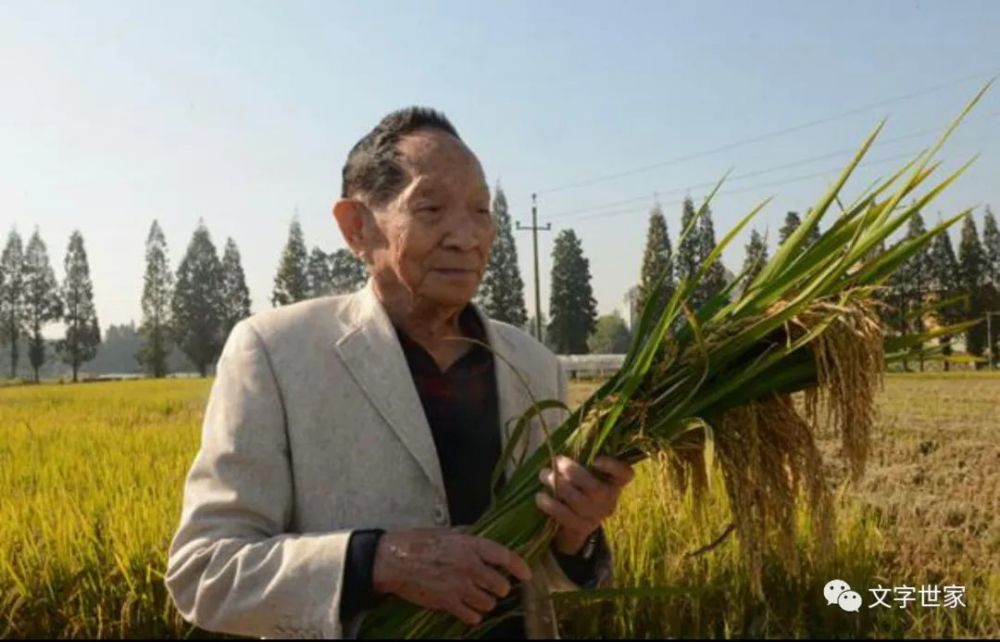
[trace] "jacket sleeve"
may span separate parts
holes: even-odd
[[[186,478],[180,523],[170,545],[164,583],[183,618],[208,631],[258,637],[341,637],[339,606],[346,552],[351,531],[288,533],[293,503],[293,483],[283,402],[265,347],[249,319],[236,324],[225,344],[205,411],[200,448]]]
[[[549,592],[555,592],[576,591],[585,588],[603,588],[610,587],[613,583],[613,559],[610,548],[607,544],[606,535],[602,526],[602,532],[598,538],[594,553],[593,574],[593,579],[586,587],[578,584],[570,578],[560,564],[551,547],[547,548],[545,554],[542,558],[542,564],[549,581]],[[568,378],[561,364],[557,360],[557,381],[558,399],[569,406],[568,391]],[[558,425],[568,416],[566,412],[562,411],[555,422],[549,425]]]

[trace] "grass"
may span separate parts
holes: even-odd
[[[199,424],[208,390],[207,381],[170,380],[117,383],[10,387],[0,391],[0,601],[0,635],[7,637],[181,637],[190,630],[171,606],[162,578],[170,538],[179,518],[182,482],[199,444]]]
[[[607,531],[616,555],[616,585],[628,587],[670,586],[689,593],[667,598],[620,598],[583,604],[560,597],[565,637],[731,637],[753,635],[772,637],[997,637],[1000,631],[1000,391],[999,375],[960,372],[889,376],[878,402],[879,410],[868,473],[857,487],[845,483],[847,472],[832,465],[826,474],[839,493],[837,541],[829,567],[809,560],[805,528],[799,544],[805,558],[797,573],[785,572],[775,559],[768,559],[763,580],[767,603],[753,601],[733,534],[704,555],[686,555],[719,537],[730,520],[718,477],[706,499],[703,524],[692,518],[689,497],[678,496],[654,462],[645,462]],[[209,390],[209,379],[4,387],[0,397],[0,637],[201,637],[204,633],[183,622],[170,603],[162,579],[168,545],[179,520],[183,480],[199,443],[201,416]],[[868,609],[870,591],[881,585],[965,584],[967,608]],[[822,601],[822,585],[834,578],[846,580],[866,601],[859,614],[846,613]],[[573,406],[593,390],[593,382],[572,385]],[[835,451],[839,442],[822,438],[820,447]]]

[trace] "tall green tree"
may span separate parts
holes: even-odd
[[[231,238],[227,238],[221,269],[222,286],[221,290],[222,322],[222,334],[224,338],[228,337],[235,325],[241,320],[250,316],[251,312],[251,299],[247,285],[239,251],[235,241]]]
[[[971,215],[964,218],[959,247],[958,264],[958,278],[960,290],[967,295],[964,308],[964,316],[971,320],[980,320],[984,318],[988,296],[986,288],[988,284],[988,270],[986,256],[980,241],[973,217]],[[984,355],[987,340],[985,322],[981,322],[966,331],[966,351],[976,356]]]
[[[983,241],[986,257],[988,277],[990,285],[989,290],[989,301],[986,312],[995,312],[1000,311],[1000,233],[996,219],[988,205],[984,217],[984,228]],[[1000,358],[1000,316],[992,315],[988,326],[992,331],[992,350],[987,346],[988,351],[995,365]]]
[[[176,284],[172,301],[173,331],[177,344],[195,366],[202,377],[206,376],[210,365],[215,362],[224,344],[222,333],[223,309],[221,297],[222,267],[209,233],[203,222],[199,222],[177,271]]]
[[[691,226],[689,233],[680,239],[674,259],[676,277],[678,286],[685,281],[692,279],[697,275],[701,263],[699,259],[702,249],[698,226],[692,227],[692,221],[698,215],[691,197],[686,197],[682,205],[681,235]]]
[[[682,212],[681,234],[691,226],[690,232],[680,240],[675,258],[675,271],[678,285],[684,281],[695,278],[698,274],[704,261],[714,249],[716,243],[710,208],[706,206],[704,211],[693,226],[691,222],[697,215],[697,211],[692,200],[688,197],[684,200]],[[726,272],[721,262],[717,261],[704,276],[692,293],[690,300],[691,308],[697,309],[713,296],[723,290],[726,284]]]
[[[802,219],[798,213],[794,211],[789,211],[786,215],[784,223],[779,230],[779,246],[784,243],[787,238],[802,224]],[[818,224],[809,233],[807,246],[820,238],[821,233]],[[811,211],[811,207],[806,214],[807,218]]]
[[[896,321],[896,317],[892,303],[892,294],[884,282],[881,287],[875,289],[872,295],[872,301],[875,305],[874,311],[883,327],[891,327]],[[884,239],[881,240],[867,251],[864,256],[865,261],[873,260],[886,252],[886,245]]]
[[[551,317],[547,330],[551,343],[559,354],[584,354],[588,352],[587,339],[595,329],[597,316],[596,301],[593,296],[588,259],[583,254],[580,240],[570,228],[557,234],[554,246],[549,310]]]
[[[891,276],[886,285],[887,293],[884,298],[890,307],[887,323],[892,330],[899,334],[918,334],[926,331],[924,315],[918,311],[928,303],[928,295],[931,290],[930,276],[931,272],[930,249],[924,248],[908,260]],[[909,219],[904,243],[926,234],[926,226],[919,211]],[[919,359],[920,370],[923,371],[924,361],[921,353]],[[903,360],[904,369],[909,369],[908,360]]]
[[[789,211],[786,215],[784,223],[779,230],[779,246],[785,242],[788,238],[801,224],[801,219],[797,211]]]
[[[332,289],[332,279],[330,259],[327,254],[318,247],[314,247],[308,257],[306,274],[307,278],[307,282],[308,298],[314,298],[328,295]]]
[[[296,215],[291,222],[288,238],[274,282],[274,287],[271,299],[272,305],[276,307],[293,303],[304,300],[310,297],[308,274],[308,256],[301,226]]]
[[[598,354],[624,354],[628,349],[630,341],[630,333],[619,313],[616,310],[613,314],[600,316],[597,320],[595,330],[588,340],[588,346],[591,353]]]
[[[45,340],[42,334],[43,328],[51,322],[59,320],[62,316],[62,303],[59,293],[58,286],[45,244],[36,228],[29,240],[24,257],[24,283],[28,316],[29,342],[29,359],[34,372],[35,383],[39,382],[39,370],[46,360]]]
[[[984,217],[984,225],[983,242],[985,253],[988,277],[990,281],[996,290],[1000,291],[1000,231],[998,227],[996,219],[990,208],[987,205]]]
[[[477,299],[479,304],[490,318],[505,322],[520,328],[526,321],[527,317],[524,296],[524,286],[519,269],[517,255],[506,196],[498,183],[491,208],[496,232],[486,270],[479,288]]]
[[[646,245],[641,270],[641,278],[634,312],[636,316],[640,315],[647,303],[652,300],[659,310],[664,307],[676,288],[673,272],[672,251],[666,221],[660,206],[656,205],[650,214]]]
[[[7,242],[0,258],[0,335],[10,345],[10,378],[16,378],[19,358],[19,340],[26,334],[27,320],[28,316],[24,278],[24,256],[22,240],[16,229],[12,229],[8,236]]]
[[[820,239],[821,235],[820,225],[817,222],[817,225],[813,227],[809,233],[808,238],[808,246],[816,242]],[[812,208],[808,208],[805,216],[810,216]]]
[[[930,272],[929,276],[930,286],[936,300],[940,301],[957,296],[960,291],[958,264],[949,234],[945,232],[935,236],[930,246],[929,255]],[[957,322],[962,319],[962,304],[951,304],[943,307],[936,311],[938,325],[945,325]],[[939,342],[945,355],[952,354],[951,337],[940,337]],[[945,370],[949,370],[949,363],[945,360],[944,365]]]
[[[71,236],[64,263],[65,276],[61,291],[63,303],[63,320],[66,326],[65,336],[57,345],[57,350],[60,354],[64,363],[72,367],[74,383],[78,380],[78,372],[81,365],[95,358],[101,341],[101,334],[94,303],[93,286],[89,270],[89,265],[82,235],[75,229]]]
[[[745,259],[742,271],[743,275],[743,288],[746,288],[760,272],[769,259],[767,246],[764,237],[755,229],[751,231],[751,236],[745,248]]]
[[[696,291],[695,302],[699,307],[723,291],[726,286],[726,273],[720,258],[708,269]],[[716,241],[710,208],[706,207],[698,222],[698,238],[699,248],[698,255],[699,265],[705,262],[715,248]]]
[[[366,284],[368,277],[368,271],[364,262],[356,256],[349,249],[341,248],[329,255],[330,272],[332,285],[331,294],[346,294],[356,291]]]
[[[172,336],[171,302],[173,297],[173,275],[169,266],[166,241],[158,222],[153,220],[146,242],[146,267],[144,275],[144,284],[141,304],[143,317],[139,330],[143,340],[141,350],[134,356],[147,372],[157,378],[163,378],[168,373],[168,358],[171,352]]]

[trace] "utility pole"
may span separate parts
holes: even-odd
[[[991,319],[993,315],[1000,317],[1000,311],[987,311],[986,314],[989,363],[989,370],[995,370],[995,365],[997,360],[994,348],[993,331],[991,323]]]
[[[535,302],[535,315],[536,337],[540,342],[544,342],[541,326],[540,303],[540,285],[538,251],[538,240],[537,242],[538,231],[551,231],[551,223],[547,223],[544,227],[539,227],[537,223],[537,207],[536,194],[532,193],[532,226],[522,226],[519,220],[516,224],[516,230],[531,230],[533,239],[534,262]]]

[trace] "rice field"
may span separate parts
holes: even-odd
[[[617,586],[670,589],[641,596],[611,596],[585,602],[574,596],[559,596],[565,637],[998,637],[1000,626],[1000,376],[975,373],[935,374],[889,376],[879,400],[879,415],[868,472],[861,484],[852,487],[834,455],[839,443],[828,434],[820,442],[832,464],[826,476],[837,491],[838,515],[837,541],[827,560],[811,558],[807,534],[801,537],[802,564],[793,574],[769,558],[764,577],[765,602],[753,600],[738,551],[736,533],[725,534],[730,518],[718,477],[704,501],[702,521],[693,519],[689,496],[681,496],[655,462],[645,462],[607,531],[615,551]],[[162,380],[65,385],[9,386],[0,391],[0,637],[201,637],[206,634],[185,623],[173,609],[161,579],[168,546],[179,516],[183,478],[198,446],[201,414],[211,385],[208,380]],[[869,608],[873,587],[964,585],[964,608],[899,606]],[[865,600],[856,614],[826,604],[822,587],[832,578],[847,581]],[[583,399],[596,384],[574,383],[574,402]]]

